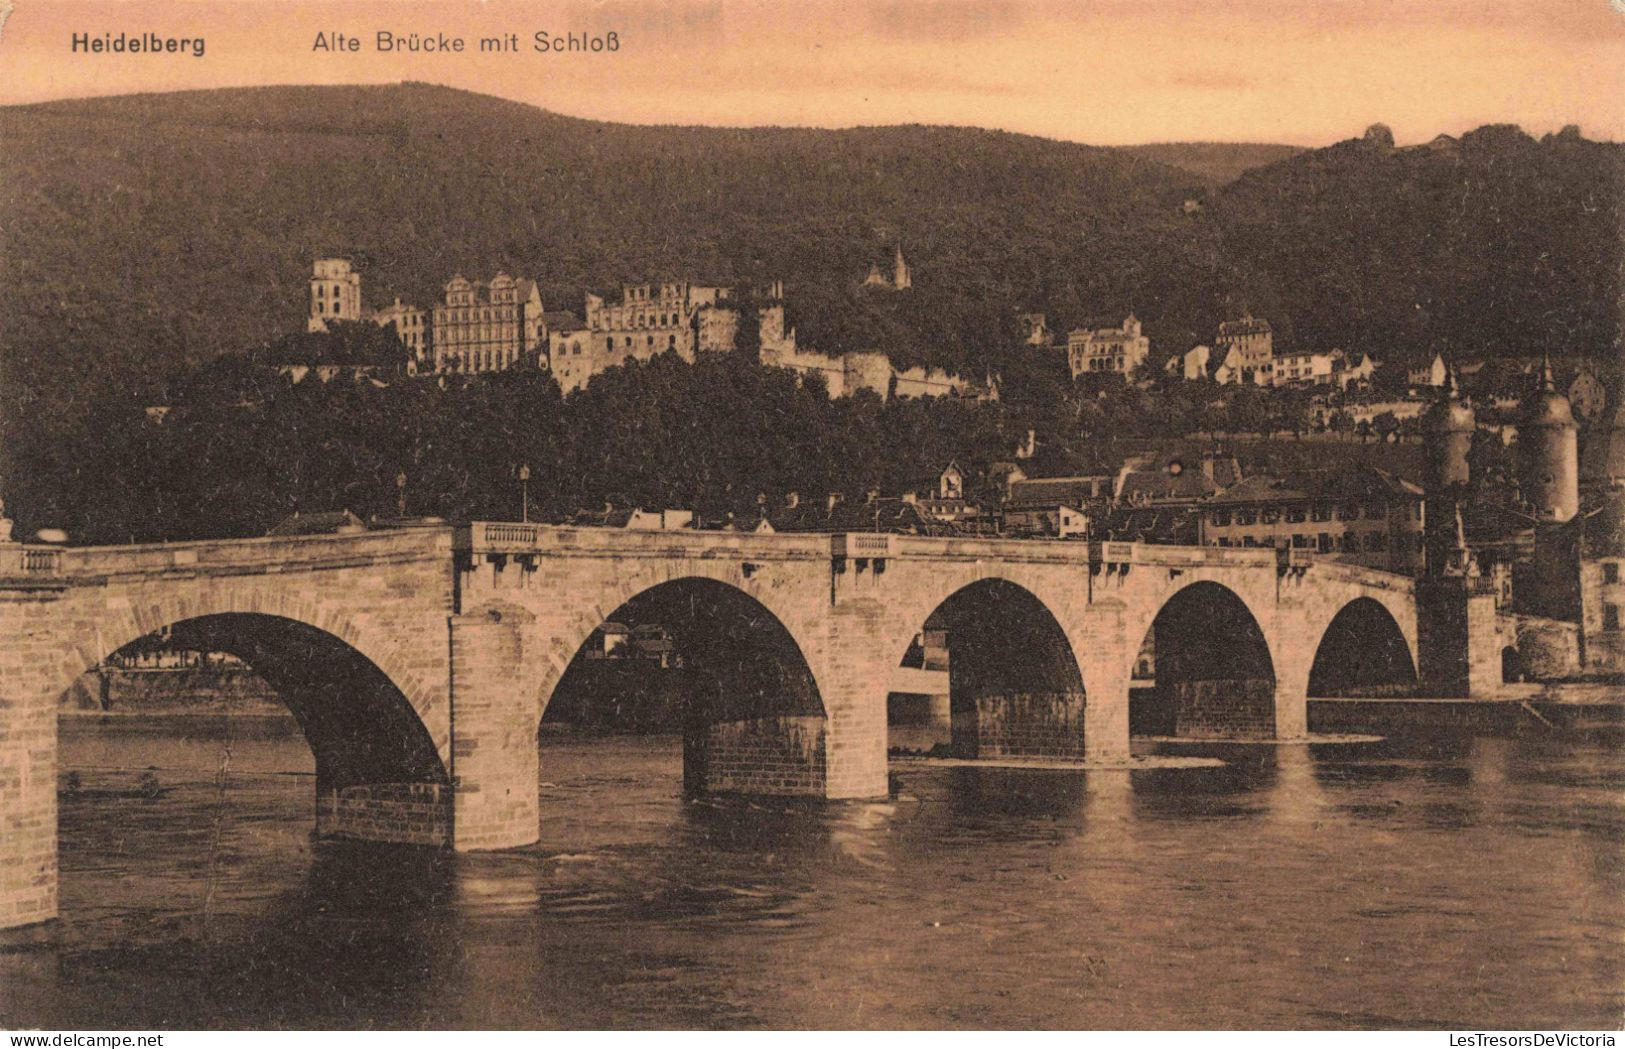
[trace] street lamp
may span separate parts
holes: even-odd
[[[521,464],[518,469],[518,478],[521,484],[522,523],[528,523],[528,481],[530,477],[530,469],[528,464]]]
[[[407,474],[402,471],[396,475],[395,484],[397,491],[397,509],[399,518],[406,518],[406,496]]]

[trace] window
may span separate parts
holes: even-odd
[[[1603,582],[1607,584],[1614,584],[1619,582],[1619,562],[1603,562]]]
[[[1602,629],[1610,631],[1616,631],[1620,629],[1620,606],[1611,603],[1603,605],[1603,620]]]
[[[1227,511],[1217,511],[1212,514],[1212,523],[1216,526],[1228,526],[1231,521],[1231,514]]]
[[[1286,520],[1291,523],[1304,523],[1306,516],[1304,509],[1300,507],[1294,507],[1286,510]]]
[[[1325,522],[1331,520],[1332,516],[1331,508],[1323,504],[1317,504],[1313,506],[1311,514],[1312,520],[1319,522]]]
[[[1236,512],[1235,519],[1236,524],[1241,525],[1252,525],[1256,523],[1257,519],[1257,515],[1255,511],[1249,510],[1245,510]]]
[[[1270,507],[1262,510],[1260,520],[1265,524],[1276,524],[1280,519],[1280,511],[1278,508]]]
[[[1337,515],[1338,520],[1345,521],[1351,521],[1359,519],[1359,507],[1355,504],[1344,504],[1338,508]]]
[[[1318,550],[1323,553],[1331,553],[1334,549],[1332,537],[1329,533],[1322,532],[1318,534]]]
[[[1295,548],[1308,548],[1311,544],[1311,537],[1306,534],[1301,533],[1295,534],[1291,537],[1291,546]]]

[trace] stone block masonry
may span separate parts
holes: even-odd
[[[537,700],[526,675],[522,631],[534,619],[523,609],[508,605],[487,607],[470,614],[451,618],[451,680],[457,708],[453,734],[454,842],[459,851],[516,847],[539,839],[538,804],[539,762],[537,738],[539,715]]]
[[[1177,682],[1168,686],[1174,697],[1176,735],[1189,738],[1212,739],[1271,738],[1276,734],[1276,682],[1266,679],[1247,680],[1201,680]]]
[[[977,696],[972,707],[954,712],[953,747],[958,756],[970,758],[1042,758],[1082,762],[1085,757],[1085,722],[1086,698],[1081,692],[1031,693]]]
[[[316,809],[317,836],[410,845],[446,846],[452,843],[452,798],[450,790],[437,784],[408,784],[372,785],[318,790]]]
[[[733,792],[772,795],[824,796],[826,788],[826,731],[822,717],[803,716],[744,720],[712,724],[691,740],[685,740],[685,783],[691,792]]]

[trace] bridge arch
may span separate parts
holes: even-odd
[[[909,613],[907,636],[894,644],[891,666],[912,670],[911,662],[921,662],[920,670],[937,672],[940,689],[941,665],[946,664],[946,695],[935,694],[925,713],[941,720],[956,756],[989,758],[1008,757],[1084,760],[1087,693],[1084,671],[1072,646],[1072,632],[1054,607],[1028,587],[1000,575],[982,575],[971,580],[956,580],[931,596],[932,606]],[[907,659],[918,645],[922,651],[920,660]],[[922,653],[927,646],[937,650],[931,658]]]
[[[255,616],[297,624],[336,639],[378,669],[403,697],[430,738],[442,767],[451,765],[451,733],[445,669],[449,653],[449,640],[444,651],[423,651],[379,625],[364,625],[339,607],[296,588],[230,585],[199,588],[175,588],[162,600],[98,601],[88,627],[77,631],[66,646],[49,691],[54,696],[65,692],[81,674],[105,662],[113,653],[141,639],[181,623],[216,616]],[[444,618],[438,612],[433,614],[443,630]]]
[[[1141,634],[1129,636],[1131,647],[1130,729],[1133,734],[1215,739],[1269,737],[1276,733],[1277,666],[1263,623],[1244,598],[1231,587],[1209,580],[1197,580],[1178,588],[1162,602]]]
[[[562,647],[575,646],[563,667],[548,675],[537,703],[538,720],[590,718],[595,705],[617,702],[617,724],[642,722],[644,727],[682,729],[685,790],[824,795],[827,785],[827,715],[818,679],[784,611],[768,606],[773,597],[746,583],[741,570],[676,572],[625,581],[602,600],[576,612]]]
[[[72,663],[63,663],[60,696],[77,676],[160,631],[167,631],[172,645],[191,650],[228,653],[242,660],[269,684],[297,721],[316,761],[317,833],[322,836],[437,846],[450,844],[453,799],[448,765],[419,704],[427,705],[421,692],[416,703],[385,668],[361,649],[359,630],[324,614],[325,628],[295,617],[259,611],[220,610],[231,606],[188,603],[176,607],[148,606],[100,624],[94,639],[77,644]]]
[[[1401,694],[1413,690],[1417,682],[1417,669],[1411,642],[1393,613],[1384,603],[1370,596],[1361,596],[1343,605],[1321,631],[1308,676],[1308,695],[1315,696]]]

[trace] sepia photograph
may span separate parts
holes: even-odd
[[[0,1024],[10,1046],[198,1047],[270,1032],[570,1032],[596,1047],[612,1032],[1116,1032],[1104,1045],[1144,1045],[1154,1032],[1408,1032],[1432,1046],[1614,1046],[1625,1006],[1625,0],[0,0]]]

